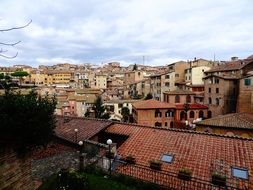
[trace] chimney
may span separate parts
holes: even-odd
[[[237,61],[238,59],[238,57],[234,56],[235,57],[231,57],[231,61]]]

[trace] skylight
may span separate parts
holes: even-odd
[[[235,167],[232,167],[232,176],[238,178],[244,179],[247,180],[248,178],[248,171],[249,170]]]
[[[169,163],[171,163],[173,159],[173,155],[169,154],[163,154],[162,158],[160,159],[163,161]]]

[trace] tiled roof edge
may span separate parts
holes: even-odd
[[[155,127],[144,125],[137,124],[135,123],[119,122],[113,121],[114,124],[118,124],[131,125],[138,127],[142,127],[147,128],[163,130],[168,131],[184,132],[186,133],[197,134],[210,136],[223,137],[237,139],[239,139],[253,141],[253,138],[247,138],[239,136],[232,136],[220,134],[216,134],[204,132],[188,130],[183,129],[169,128],[161,128]]]

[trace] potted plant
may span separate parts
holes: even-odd
[[[150,163],[150,168],[156,170],[161,170],[161,168],[162,162],[158,160],[151,160]]]
[[[178,178],[184,180],[188,181],[191,180],[192,176],[192,171],[190,169],[182,168],[184,169],[180,169],[178,174]]]
[[[223,175],[217,172],[214,172],[212,175],[212,183],[216,185],[223,186],[227,185],[226,184],[226,176]]]
[[[131,164],[135,164],[136,163],[135,159],[136,158],[131,155],[130,155],[126,157],[125,160],[127,163]]]

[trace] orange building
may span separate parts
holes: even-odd
[[[151,99],[149,100],[139,101],[132,104],[133,108],[133,117],[135,122],[142,125],[152,126],[159,127],[166,127],[164,128],[173,127],[174,125],[174,121],[175,105],[168,103],[158,101],[158,100]]]

